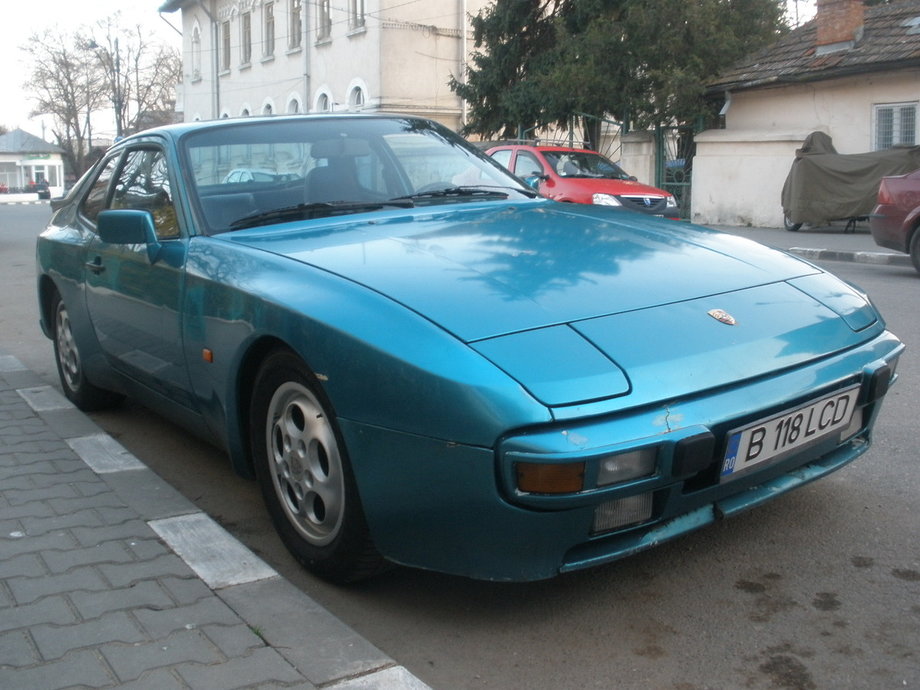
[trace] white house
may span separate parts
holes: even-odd
[[[18,189],[30,193],[36,184],[47,183],[52,196],[62,194],[64,186],[64,174],[63,149],[21,129],[15,129],[0,136],[0,184],[8,190]]]
[[[464,104],[447,86],[451,75],[461,80],[472,43],[469,34],[468,13],[477,13],[489,0],[336,0],[314,0],[166,0],[160,12],[182,11],[184,77],[177,104],[186,121],[257,115],[358,109],[409,113],[431,117],[455,129],[463,125],[465,115]]]
[[[783,224],[781,190],[797,150],[810,132],[819,131],[829,134],[838,153],[860,153],[918,142],[917,116],[920,105],[920,0],[902,0],[888,4],[864,7],[862,0],[818,0],[816,18],[741,62],[710,85],[710,93],[722,99],[725,129],[704,131],[696,136],[696,154],[693,161],[692,220],[702,223],[777,227]]]

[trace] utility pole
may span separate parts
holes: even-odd
[[[122,121],[123,117],[122,108],[122,99],[120,77],[120,61],[119,40],[117,35],[114,40],[114,85],[113,104],[115,108],[116,120],[116,140],[120,140],[123,136],[123,128]]]

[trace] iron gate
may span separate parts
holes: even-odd
[[[680,217],[687,220],[691,219],[691,197],[692,161],[695,149],[694,140],[695,128],[688,126],[658,126],[656,130],[656,186],[673,194],[679,205]]]

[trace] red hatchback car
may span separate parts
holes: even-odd
[[[487,153],[517,176],[530,182],[530,178],[539,178],[537,189],[541,194],[557,201],[617,206],[649,214],[674,218],[678,217],[678,205],[673,195],[665,191],[639,182],[601,154],[590,150],[548,145],[502,144],[486,148]]]
[[[882,177],[877,199],[877,204],[870,216],[870,229],[876,243],[880,246],[910,254],[915,269],[920,273],[920,170],[905,175]]]

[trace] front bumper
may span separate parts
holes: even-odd
[[[842,467],[866,451],[880,403],[889,382],[880,385],[878,371],[893,370],[904,346],[887,331],[859,347],[815,363],[766,378],[652,406],[509,433],[494,449],[470,447],[341,420],[371,532],[379,551],[395,562],[482,579],[505,580],[534,580],[619,559],[754,506]],[[718,481],[727,433],[751,422],[854,384],[860,384],[861,425],[844,439],[830,437],[724,483]],[[544,452],[551,461],[566,453],[571,459],[596,457],[607,449],[648,443],[651,438],[660,450],[654,474],[603,488],[559,495],[531,495],[515,490],[514,464],[524,452],[531,460]],[[596,514],[600,505],[635,496],[650,496],[651,513],[610,531],[597,531]],[[679,460],[687,441],[707,436],[712,438],[709,458],[701,462],[697,443],[693,462]]]

